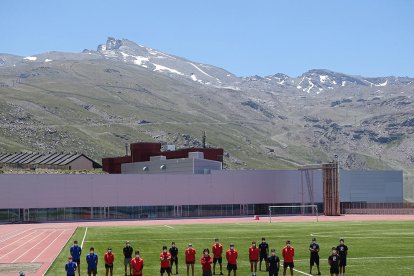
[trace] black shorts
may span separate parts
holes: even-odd
[[[105,264],[105,268],[113,268],[113,264]]]
[[[268,273],[269,271],[269,276],[278,276],[278,270],[276,269],[269,269]]]
[[[213,262],[215,265],[218,261],[219,264],[222,264],[222,257],[217,257],[219,258],[213,258]]]
[[[91,274],[97,274],[97,269],[96,268],[94,269],[88,269],[88,272],[86,273]]]
[[[203,271],[202,274],[202,276],[212,276],[212,272],[210,271]]]
[[[260,258],[260,262],[262,262],[262,260],[268,261],[267,260],[268,255],[267,254],[263,254],[263,256],[261,253]]]
[[[293,269],[294,267],[294,262],[284,262],[283,265],[284,268],[287,268],[288,267]]]
[[[347,261],[346,257],[344,258],[340,258],[339,266],[341,267],[345,267],[347,265]]]
[[[73,262],[75,262],[79,268],[80,263],[80,260],[73,260]]]
[[[169,267],[167,268],[160,268],[160,272],[161,274],[165,272],[171,274],[171,268]]]
[[[330,273],[333,274],[339,274],[339,267],[330,267]]]
[[[315,263],[318,267],[319,265],[319,255],[313,256],[311,254],[310,261],[310,266],[313,266]]]
[[[173,263],[174,264],[175,263],[177,267],[178,263],[178,257],[172,257],[170,261],[171,267]]]
[[[233,271],[231,270],[236,271],[237,269],[237,264],[227,264],[227,270],[229,271]]]

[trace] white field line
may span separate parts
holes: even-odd
[[[26,243],[27,243],[35,239],[44,233],[45,232],[39,232],[41,233],[33,237],[21,245],[8,252],[8,253],[1,256],[0,259],[1,259],[13,252],[26,245]]]
[[[24,252],[18,257],[11,262],[11,263],[15,263],[17,260],[21,258],[30,251],[41,243],[45,240],[51,235],[57,231],[55,230],[54,230],[51,232],[45,237],[29,249]]]
[[[302,271],[298,270],[294,268],[293,269],[293,270],[301,274],[305,275],[312,276],[312,274],[309,274]]]
[[[375,256],[377,257],[371,256],[372,257],[367,256],[369,257],[347,257],[347,260],[363,260],[380,259],[410,259],[414,258],[414,256]],[[296,262],[309,262],[309,259],[297,259],[293,260]],[[327,258],[326,259],[327,261]]]
[[[62,230],[62,234],[61,232],[50,244],[49,242],[49,245],[42,250],[35,259],[32,260],[31,263],[35,262],[52,244],[66,231],[68,230]]]
[[[24,233],[28,231],[33,230],[33,228],[29,228],[29,229],[23,231],[19,230],[13,231],[12,233],[16,232],[20,232],[16,234],[11,236],[7,236],[7,238],[0,240],[0,242],[6,241],[14,237]]]
[[[166,227],[172,229],[174,229],[174,227],[167,225],[163,225]]]
[[[83,248],[84,242],[87,234],[88,228],[87,226],[85,230],[85,231],[81,244],[81,250]]]

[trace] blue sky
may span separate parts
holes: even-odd
[[[213,0],[204,1],[168,0],[127,1],[49,0],[34,1],[24,0],[1,0],[0,5],[0,22],[1,34],[0,53],[8,53],[26,56],[53,50],[79,52],[85,49],[96,49],[97,45],[105,42],[107,37],[127,38],[137,43],[196,61],[219,66],[240,76],[257,75],[268,75],[280,72],[296,77],[309,69],[322,68],[350,74],[369,76],[385,76],[390,75],[414,77],[414,0],[349,0],[345,1],[323,0],[306,1],[292,0],[257,0],[253,1]]]

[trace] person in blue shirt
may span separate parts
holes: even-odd
[[[76,241],[75,239],[74,244],[70,249],[70,254],[72,257],[73,263],[74,261],[77,265],[78,271],[78,275],[80,276],[80,259],[82,251],[81,247],[78,244],[77,239]]]
[[[97,272],[98,259],[98,255],[94,253],[94,249],[92,246],[90,249],[90,255],[89,253],[86,257],[86,261],[88,266],[88,276],[92,276],[90,275],[96,276]]]
[[[77,266],[76,262],[73,262],[73,259],[71,255],[68,259],[68,263],[65,266],[66,275],[69,276],[75,276]]]

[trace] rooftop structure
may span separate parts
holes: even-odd
[[[14,168],[23,169],[34,169],[38,168],[49,169],[62,169],[77,170],[92,169],[101,168],[102,166],[90,158],[83,154],[77,153],[50,153],[46,154],[38,153],[25,153],[0,153],[0,167]]]

